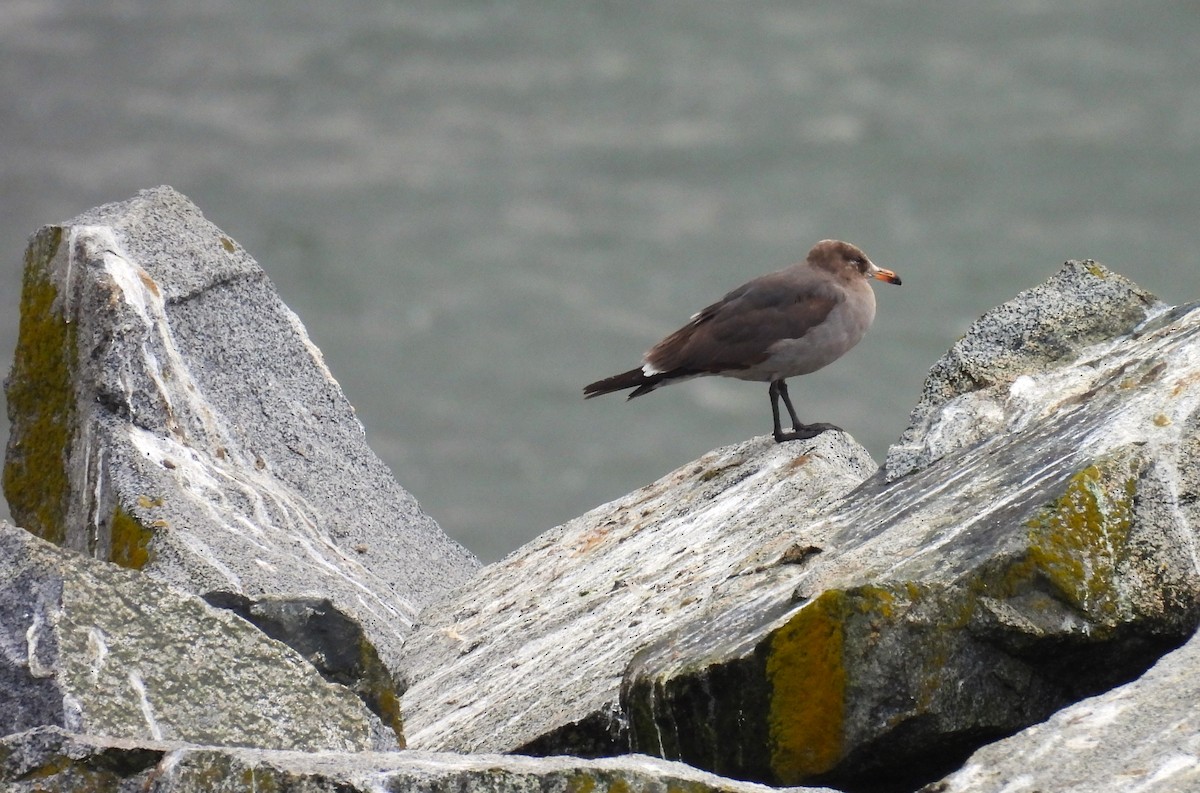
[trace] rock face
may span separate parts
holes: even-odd
[[[1200,790],[1200,717],[1195,706],[1200,699],[1200,638],[1193,638],[1183,647],[1167,655],[1139,680],[1063,709],[1046,722],[977,751],[961,770],[927,788],[925,793],[982,793],[1001,790],[1017,793],[1043,790],[1058,793],[1087,793],[1107,791],[1137,791],[1141,793],[1173,793]]]
[[[65,793],[105,790],[150,790],[161,793],[239,793],[248,790],[268,790],[280,793],[314,793],[318,791],[365,793],[454,790],[463,793],[589,793],[619,793],[636,790],[651,793],[771,793],[772,788],[724,779],[683,765],[642,756],[587,761],[568,757],[540,759],[493,755],[465,756],[422,752],[339,754],[213,748],[162,742],[131,742],[71,735],[45,728],[0,739],[0,783],[12,793],[52,790]]]
[[[361,623],[366,638],[362,663],[370,666],[372,653],[391,669],[419,608],[478,569],[477,559],[442,533],[365,444],[362,426],[295,315],[281,302],[261,268],[184,197],[165,186],[37,232],[26,255],[19,344],[7,390],[11,430],[3,484],[14,517],[23,527],[56,544],[110,561],[202,595],[229,593],[246,598],[328,599],[332,608]],[[394,689],[377,678],[370,698],[386,721],[399,728]]]
[[[199,599],[141,575],[58,548],[8,524],[0,522],[0,681],[0,732],[4,735],[47,725],[83,733],[138,739],[295,749],[356,751],[396,746],[395,739],[349,690],[326,682],[290,647],[268,638],[246,622]]]
[[[755,596],[748,582],[766,577],[793,580],[807,558],[807,547],[794,547],[793,527],[806,525],[828,505],[876,469],[868,454],[845,434],[829,432],[810,442],[779,445],[765,437],[716,451],[650,485],[546,533],[502,561],[489,566],[451,598],[427,610],[409,644],[405,662],[410,684],[402,700],[409,746],[442,751],[610,754],[627,750],[626,717],[618,699],[622,673],[634,654],[680,622],[701,617],[718,591],[734,599]],[[738,574],[764,566],[757,578]],[[794,564],[778,563],[789,553]]]

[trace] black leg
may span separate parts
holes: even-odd
[[[791,401],[788,389],[785,380],[779,380],[777,390],[783,401],[789,413],[794,429],[798,428],[803,426],[798,417]]]
[[[769,393],[771,399],[774,425],[774,438],[779,443],[794,440],[800,440],[812,438],[828,430],[837,430],[841,432],[841,428],[829,423],[816,423],[809,425],[802,424],[799,420],[790,398],[786,384],[783,379],[770,382]],[[787,433],[782,432],[778,404],[781,396],[793,423],[792,431]]]
[[[773,435],[777,442],[781,442],[784,440],[782,431],[778,404],[779,400],[780,391],[779,387],[782,381],[772,381],[769,386],[769,394],[771,403],[773,418]]]

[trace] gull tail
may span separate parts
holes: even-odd
[[[591,398],[605,394],[632,389],[636,389],[628,395],[629,399],[649,393],[666,381],[674,380],[673,373],[655,373],[648,376],[643,368],[639,367],[592,383],[584,387],[583,391],[585,398]]]

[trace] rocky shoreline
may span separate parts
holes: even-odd
[[[1200,719],[1193,714],[1200,573],[1200,413],[1200,305],[1169,306],[1096,262],[1078,260],[983,316],[932,368],[908,427],[880,466],[845,432],[779,445],[766,436],[714,451],[637,491],[555,528],[486,568],[436,526],[366,445],[360,423],[300,324],[251,257],[178,192],[163,186],[37,232],[26,254],[20,337],[7,389],[12,427],[3,484],[17,527],[0,525],[0,735],[0,781],[10,790],[242,790],[248,778],[280,790],[751,790],[761,786],[827,785],[845,791],[1113,790],[1182,790],[1200,786]]]

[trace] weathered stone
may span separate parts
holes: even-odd
[[[766,436],[712,452],[651,485],[552,530],[482,572],[449,599],[426,610],[406,649],[410,686],[402,700],[408,746],[419,749],[539,753],[608,754],[623,752],[627,744],[626,723],[617,701],[622,671],[636,652],[682,621],[703,616],[715,592],[746,594],[748,582],[775,575],[791,578],[810,561],[810,554],[794,547],[794,531],[877,468],[866,452],[844,433],[828,432],[811,441],[778,444]],[[792,564],[770,566],[788,552]],[[757,567],[766,569],[756,578],[746,574]]]
[[[63,550],[7,523],[0,523],[0,735],[47,725],[106,736],[306,750],[358,750],[395,745],[395,740],[349,690],[324,681],[296,652],[224,610],[213,608],[196,596],[173,589],[146,576]]]
[[[1145,675],[1131,683],[1063,709],[1046,721],[977,751],[960,771],[924,789],[928,793],[969,793],[1053,791],[1057,793],[1109,793],[1113,791],[1136,791],[1140,793],[1177,793],[1200,790],[1200,716],[1195,705],[1200,699],[1200,636],[1159,660]]]
[[[639,655],[627,674],[620,701],[629,718],[634,749],[677,759],[730,776],[784,783],[820,781],[849,789],[906,790],[950,771],[975,747],[1050,716],[1058,708],[1131,679],[1192,633],[1197,622],[1200,576],[1196,561],[1197,434],[1200,399],[1200,306],[1158,314],[1135,331],[1079,350],[1071,362],[1026,371],[1004,386],[991,386],[999,430],[889,483],[880,472],[815,523],[795,525],[794,544],[825,549],[788,578],[744,575],[748,592],[739,599],[715,598],[704,619],[682,627]]]
[[[265,597],[255,600],[234,593],[214,592],[206,595],[205,600],[211,605],[227,609],[246,619],[272,638],[283,642],[298,651],[327,681],[345,686],[356,693],[373,712],[398,736],[403,737],[403,726],[398,697],[390,674],[379,658],[374,646],[367,639],[360,624],[343,613],[326,598],[289,598]]]
[[[460,793],[729,793],[770,793],[775,789],[718,777],[680,764],[638,755],[591,761],[569,757],[537,758],[491,755],[468,756],[411,751],[390,753],[311,753],[191,746],[177,743],[102,739],[43,728],[0,739],[0,782],[9,793],[32,793],[52,789],[60,793],[89,793],[96,790],[149,791],[156,793],[239,793],[249,790],[300,793],[327,791],[342,793],[435,793],[442,790]],[[816,788],[794,789],[797,793],[820,793]]]
[[[385,665],[392,669],[418,609],[477,570],[477,559],[443,534],[366,445],[362,426],[295,315],[281,301],[261,268],[184,197],[164,186],[37,232],[26,255],[19,343],[7,389],[11,429],[3,485],[15,519],[36,534],[63,546],[128,567],[196,593],[233,592],[249,598],[328,598],[337,610],[358,620]],[[384,675],[375,677],[368,701],[384,702],[397,696]]]
[[[1016,298],[984,314],[934,365],[924,383],[922,397],[911,413],[909,426],[889,450],[884,464],[888,478],[892,480],[1005,429],[1004,420],[1011,415],[1009,387],[1020,375],[1035,373],[1071,361],[1089,344],[1127,334],[1151,312],[1164,308],[1156,297],[1122,276],[1090,260],[1066,262],[1060,271],[1044,283],[1019,294]]]

